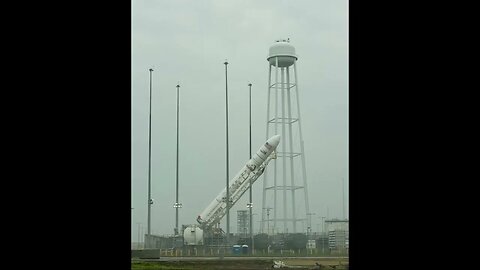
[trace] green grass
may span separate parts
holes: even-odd
[[[206,260],[184,261],[155,261],[151,262],[141,261],[131,261],[131,270],[191,270],[214,270],[219,269],[223,270],[256,269],[270,269],[274,260],[266,258],[265,259],[245,260]],[[285,259],[284,262],[291,266],[297,265],[305,267],[304,269],[309,269],[314,266],[315,260],[313,261],[309,259],[296,259],[292,258],[290,259]],[[323,259],[318,261],[323,265],[336,265],[349,262],[343,259],[339,260]],[[338,266],[337,270],[345,269],[345,266]],[[326,268],[328,270],[332,270],[334,269]]]
[[[253,260],[249,261],[202,261],[164,262],[136,262],[132,261],[131,266],[131,270],[165,270],[163,269],[174,270],[172,269],[178,270],[182,269],[183,270],[201,270],[224,269],[264,269],[269,267],[273,263],[269,260]]]
[[[178,266],[164,265],[159,263],[149,262],[132,262],[131,265],[131,269],[134,270],[161,270],[188,269],[194,269],[192,268],[186,268],[182,266]]]

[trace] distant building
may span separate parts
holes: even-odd
[[[329,220],[325,220],[326,228],[327,233],[328,231],[328,245],[330,250],[344,250],[348,251],[349,237],[349,225],[348,220],[333,219]]]
[[[249,235],[250,220],[249,211],[247,210],[238,210],[237,213],[237,233],[240,235],[246,236]]]

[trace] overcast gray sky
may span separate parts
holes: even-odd
[[[345,178],[345,213],[348,218],[348,140],[348,0],[261,0],[132,0],[132,131],[131,159],[132,241],[137,241],[138,223],[147,228],[149,86],[149,68],[153,67],[151,146],[151,165],[152,197],[155,201],[152,207],[152,234],[172,234],[175,226],[175,210],[176,122],[176,84],[180,83],[179,167],[180,201],[183,205],[180,211],[179,224],[196,224],[195,218],[216,196],[225,186],[225,67],[223,63],[228,58],[229,124],[229,143],[230,177],[234,176],[249,159],[248,123],[248,83],[252,82],[252,152],[256,151],[265,141],[268,80],[268,50],[277,38],[289,38],[297,53],[298,82],[309,194],[313,230],[316,231],[321,221],[320,217],[328,214],[330,218],[343,218],[342,193],[342,178]],[[253,194],[255,221],[261,220],[262,177],[255,183]],[[236,210],[245,209],[248,193],[231,210],[230,232],[236,232]],[[254,232],[258,231],[260,224],[254,221]]]

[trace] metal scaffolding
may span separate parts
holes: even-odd
[[[297,223],[305,221],[309,212],[307,180],[305,165],[305,153],[301,125],[297,70],[296,62],[298,58],[294,53],[294,49],[287,40],[279,40],[270,49],[270,54],[268,58],[269,63],[266,138],[272,133],[277,135],[280,130],[282,139],[277,151],[277,157],[274,161],[274,166],[265,171],[263,185],[262,214],[261,231],[264,232],[265,223],[273,221],[273,228],[269,229],[268,234],[282,232],[278,226],[283,225],[283,233],[288,233],[289,224],[291,224],[292,233],[297,233]],[[301,198],[297,197],[297,191],[303,191],[305,209],[297,208],[296,204]],[[273,218],[266,217],[268,208],[273,209]],[[290,75],[293,66],[294,80],[292,83]],[[275,76],[272,84],[272,66]],[[272,198],[271,193],[273,191],[273,202],[266,202]]]

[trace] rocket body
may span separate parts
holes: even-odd
[[[230,203],[231,208],[240,198],[248,188],[251,179],[252,181],[252,185],[263,172],[268,163],[272,157],[272,153],[277,147],[280,141],[280,135],[275,135],[268,139],[243,167],[233,178],[229,187]],[[197,217],[197,221],[201,226],[202,228],[209,227],[219,222],[226,212],[226,188],[224,188],[202,213]]]
[[[247,163],[246,166],[252,171],[253,171],[264,162],[265,162],[270,155],[276,148],[278,145],[280,141],[280,135],[276,135],[267,140],[267,141],[255,154]]]

